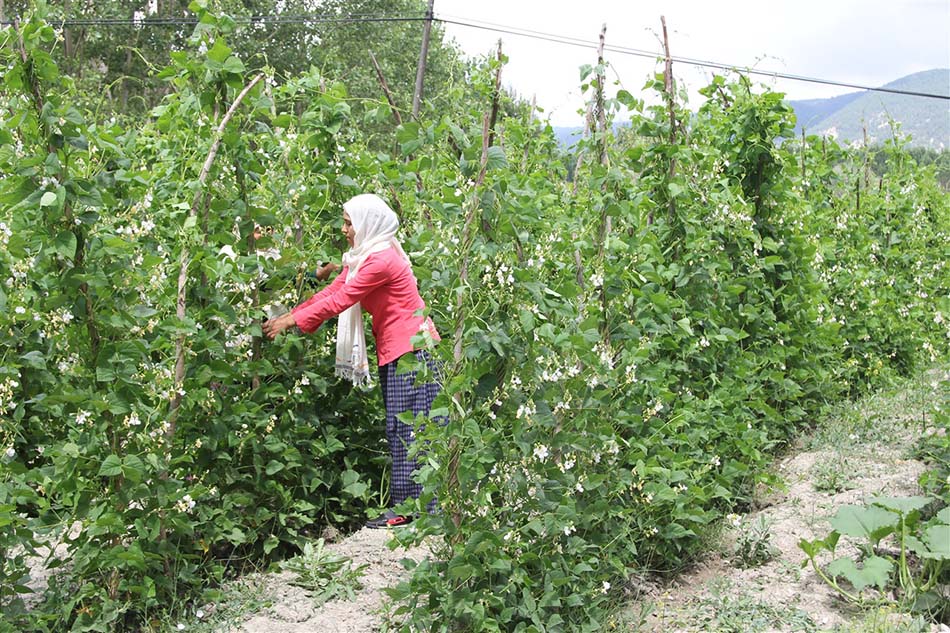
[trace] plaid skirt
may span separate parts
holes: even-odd
[[[409,410],[415,416],[428,414],[435,399],[441,390],[441,373],[439,365],[424,349],[413,352],[418,360],[425,363],[434,378],[432,382],[416,385],[416,371],[397,373],[398,359],[379,367],[379,377],[386,413],[386,433],[392,460],[391,483],[391,506],[397,505],[409,498],[418,498],[422,491],[422,485],[414,481],[412,476],[417,466],[416,460],[410,460],[407,455],[414,438],[414,430],[412,425],[401,422],[397,416]]]

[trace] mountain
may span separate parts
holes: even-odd
[[[583,136],[584,126],[564,127],[554,126],[553,130],[560,146],[566,149],[571,149]]]
[[[892,137],[891,120],[900,123],[900,132],[911,137],[910,146],[940,150],[950,148],[950,103],[942,99],[880,92],[861,91],[832,98],[789,102],[795,109],[799,124],[795,131],[800,134],[802,124],[807,134],[834,136],[839,142],[863,141],[865,126],[870,143],[881,143]],[[950,96],[950,69],[934,69],[905,76],[883,86],[890,89]]]
[[[794,107],[796,115],[796,135],[800,135],[802,127],[806,127],[806,133],[812,132],[817,124],[848,104],[865,94],[865,92],[854,92],[831,98],[789,101],[789,104]]]

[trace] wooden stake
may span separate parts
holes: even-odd
[[[500,84],[501,72],[500,72],[502,61],[502,40],[499,38],[497,46],[497,60],[500,68],[496,74],[494,89],[492,95],[492,103],[487,128],[488,135],[486,145],[484,141],[485,137],[483,134],[483,160],[487,160],[487,147],[489,147],[494,143],[495,129],[500,102],[501,82]]]
[[[393,116],[397,125],[402,125],[402,119],[393,97],[383,74],[375,56],[372,51],[368,51],[373,65],[377,75],[378,80],[381,86],[391,110]]]
[[[869,167],[870,169],[867,127],[866,122],[863,126],[864,158],[864,181],[866,190],[870,187],[870,178]]]
[[[487,139],[493,115],[488,111],[483,120],[483,139],[480,171],[475,180],[472,195],[466,205],[461,244],[462,251],[459,274],[461,288],[468,288],[470,251],[474,237],[473,232],[474,221],[478,211],[480,199],[477,194],[486,176],[489,145]],[[461,364],[463,353],[462,349],[465,315],[465,292],[456,293],[455,311],[456,321],[453,352],[454,370],[457,373]],[[449,457],[447,483],[450,488],[459,488],[458,471],[461,452],[457,437],[452,437],[449,441]],[[451,515],[456,528],[461,525],[462,517],[461,512],[456,511]],[[496,73],[495,85],[499,87],[502,67],[499,63]],[[496,110],[497,104],[493,101],[491,110]],[[460,394],[455,394],[454,399],[460,401]],[[499,41],[499,56],[501,48]]]
[[[604,60],[605,35],[607,26],[605,22],[599,35],[597,86],[595,106],[597,123],[598,129],[601,135],[599,146],[599,160],[602,165],[607,165],[606,114],[604,92],[605,74],[603,70]]]
[[[801,160],[801,167],[803,186],[806,179],[806,138],[805,129],[803,126],[802,131],[802,135],[800,152]]]
[[[418,119],[421,103],[425,70],[433,15],[434,0],[429,0],[424,26],[422,43],[419,57],[412,108],[412,115],[414,119]]]
[[[200,202],[204,193],[204,184],[218,151],[225,129],[242,101],[250,91],[265,75],[259,74],[245,87],[235,100],[217,128],[210,150],[199,174],[198,185],[189,213],[189,218],[196,218]],[[180,393],[185,373],[185,335],[181,333],[176,341],[175,390],[170,407],[169,416],[169,426],[165,437],[170,443],[175,433],[177,417],[182,398]],[[190,253],[186,245],[181,252],[177,291],[176,314],[180,322],[186,317],[186,304],[188,268],[190,264]]]
[[[672,72],[672,62],[669,45],[665,16],[661,16],[661,21],[663,33],[663,40],[665,56],[664,89],[667,101],[670,123],[669,143],[672,145],[676,143],[676,136],[675,99]],[[676,162],[675,158],[670,159],[669,178],[670,182],[675,177],[676,169]],[[675,199],[671,196],[669,202],[669,210],[671,219],[675,213]]]

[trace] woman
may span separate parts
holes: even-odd
[[[409,498],[418,498],[423,487],[411,479],[417,464],[406,456],[413,439],[413,427],[399,421],[398,416],[404,412],[427,415],[441,387],[438,382],[416,385],[414,371],[397,374],[398,360],[410,352],[427,364],[434,377],[438,370],[427,352],[414,349],[411,339],[425,329],[438,342],[439,337],[430,319],[420,315],[425,306],[420,296],[408,257],[395,236],[399,223],[395,212],[379,197],[373,194],[360,194],[343,204],[343,231],[351,248],[343,255],[343,270],[330,285],[288,313],[265,322],[262,329],[270,340],[286,329],[296,326],[306,333],[314,332],[325,320],[339,314],[335,373],[357,384],[368,383],[370,378],[361,311],[366,309],[372,317],[372,328],[376,343],[380,381],[386,413],[386,432],[392,458],[391,508],[380,516],[367,522],[368,528],[392,527],[409,523],[411,518],[397,514],[392,508]]]

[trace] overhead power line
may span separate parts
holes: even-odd
[[[680,56],[671,56],[672,61],[683,64],[722,70],[743,72],[747,74],[856,89],[868,91],[945,100],[950,100],[950,95],[937,94],[866,85],[774,71],[760,70],[751,67]],[[425,14],[392,16],[367,14],[354,14],[343,16],[313,15],[270,15],[240,16],[231,18],[236,24],[261,25],[347,24],[366,22],[420,22],[429,19]],[[437,15],[433,21],[464,27],[484,30],[577,47],[596,49],[599,43],[579,38],[453,16]],[[120,26],[140,28],[160,26],[193,26],[199,23],[198,18],[185,16],[178,18],[147,16],[142,19],[116,18],[79,18],[50,21],[61,27],[93,26],[114,27]],[[644,49],[606,44],[604,50],[624,55],[655,59],[664,57],[661,53]],[[0,23],[4,27],[15,23],[9,20]]]
[[[295,25],[324,23],[329,24],[371,22],[402,22],[425,21],[425,14],[395,16],[371,14],[351,14],[343,16],[309,14],[311,15],[273,15],[229,16],[236,24],[286,24]],[[161,17],[152,15],[128,18],[89,18],[47,19],[49,23],[62,28],[69,28],[83,26],[130,27],[139,28],[161,26],[195,26],[201,21],[197,18],[188,16],[176,17]],[[9,26],[14,24],[13,20],[0,21],[0,26]]]
[[[689,65],[708,67],[724,70],[734,70],[756,75],[779,78],[803,82],[823,84],[876,92],[950,100],[950,95],[945,95],[863,85],[859,84],[758,69],[700,59],[677,56],[671,56],[672,61]],[[599,43],[583,39],[541,32],[484,22],[465,21],[443,17],[435,18],[444,23],[514,35],[518,36],[585,48],[595,49]],[[661,53],[626,47],[604,44],[604,50],[626,55],[655,59],[665,57]]]

